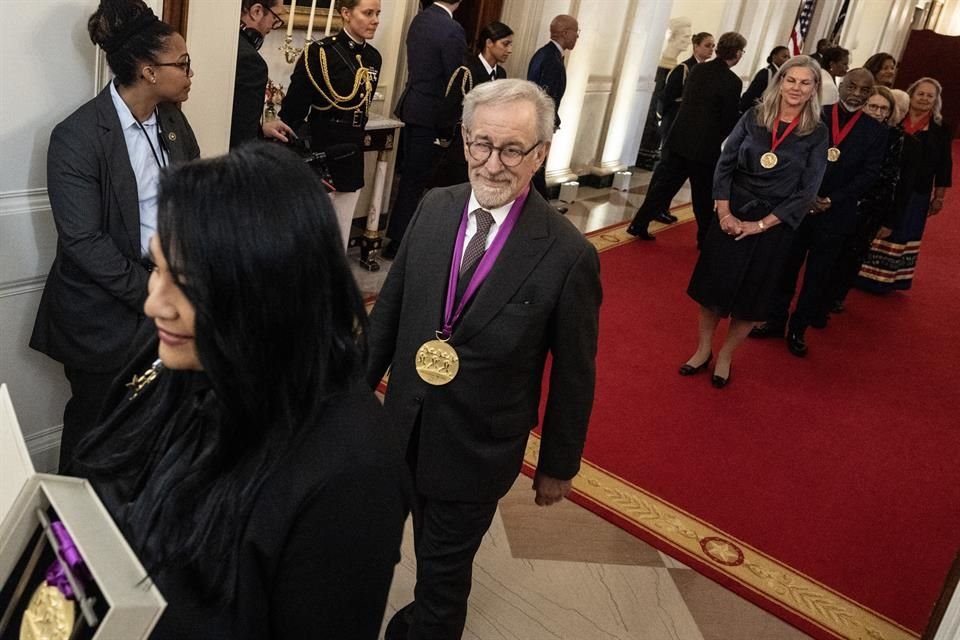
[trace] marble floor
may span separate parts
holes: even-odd
[[[521,475],[502,502],[476,558],[473,586],[464,636],[466,640],[799,640],[810,637],[592,513],[568,501],[546,508],[535,506],[530,479]],[[628,192],[580,187],[576,202],[567,204],[566,217],[585,233],[630,219],[643,199],[651,173],[636,169]],[[408,520],[400,563],[396,568],[385,620],[412,599],[416,571],[411,528]],[[376,295],[390,266],[385,260],[380,272],[370,273],[355,263],[354,272],[365,296]],[[673,204],[689,203],[689,191],[686,185]]]

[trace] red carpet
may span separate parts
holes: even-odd
[[[600,254],[604,287],[596,402],[574,500],[694,567],[817,638],[912,638],[921,634],[960,544],[960,422],[956,409],[960,377],[960,187],[947,196],[947,209],[927,224],[913,290],[880,297],[852,291],[844,314],[833,316],[828,330],[808,330],[809,355],[803,360],[789,355],[783,342],[748,340],[736,355],[728,388],[712,389],[708,374],[683,379],[675,371],[695,349],[697,308],[684,292],[696,258],[693,223],[680,225],[661,234],[655,243],[631,241],[618,227],[600,235],[594,242],[614,246]],[[538,440],[531,437],[528,463],[535,458]]]

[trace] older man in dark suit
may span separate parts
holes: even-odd
[[[538,50],[531,59],[528,68],[527,79],[542,87],[554,101],[556,110],[554,122],[555,129],[559,129],[561,122],[559,115],[559,109],[566,87],[566,75],[563,55],[565,51],[574,49],[579,38],[580,31],[578,22],[573,16],[562,14],[555,17],[550,24],[550,41]],[[533,185],[544,198],[548,198],[545,176],[545,167],[541,166],[533,179]]]
[[[478,85],[465,98],[463,121],[464,150],[469,164],[470,184],[434,190],[423,199],[372,313],[368,381],[375,387],[390,367],[385,405],[396,422],[415,484],[413,511],[417,575],[415,602],[398,612],[388,626],[386,638],[459,638],[464,626],[474,557],[502,496],[509,490],[520,468],[530,430],[537,425],[542,379],[548,354],[552,355],[549,394],[542,423],[542,444],[533,486],[537,505],[553,504],[566,496],[579,467],[593,398],[599,305],[601,300],[598,255],[590,243],[529,187],[531,177],[547,155],[553,130],[553,105],[547,94],[530,82],[510,79]]]
[[[829,286],[835,265],[847,236],[855,231],[858,201],[879,178],[882,161],[886,148],[886,132],[883,126],[871,117],[864,117],[862,107],[873,92],[874,78],[870,72],[862,68],[849,71],[839,86],[840,102],[823,107],[822,119],[831,131],[827,168],[815,202],[794,237],[788,259],[780,279],[778,295],[772,306],[766,323],[753,329],[751,337],[782,337],[787,328],[787,347],[794,356],[804,357],[808,350],[804,334],[808,326],[825,328],[831,303]],[[787,324],[788,311],[796,290],[799,274],[805,261],[806,265],[803,282],[794,311]]]
[[[390,259],[395,257],[417,205],[433,173],[437,161],[450,143],[450,131],[442,126],[442,108],[448,82],[463,60],[466,49],[466,39],[463,27],[452,17],[461,1],[435,1],[425,8],[412,20],[406,39],[408,74],[407,83],[394,112],[406,125],[401,133],[402,155],[401,175],[395,203],[390,214],[387,233],[391,243],[383,250],[383,257]]]
[[[662,157],[654,172],[645,198],[627,231],[645,240],[655,240],[648,230],[649,223],[660,213],[669,209],[670,202],[688,178],[691,184],[693,207],[698,226],[697,241],[699,247],[713,216],[712,184],[714,168],[721,152],[721,144],[736,124],[739,117],[738,104],[743,83],[731,69],[741,59],[747,41],[740,33],[728,32],[721,35],[717,42],[715,59],[695,66],[690,72],[683,90],[681,105],[662,149]]]

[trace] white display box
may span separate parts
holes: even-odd
[[[632,172],[628,171],[619,171],[614,174],[612,185],[612,188],[616,190],[625,192],[630,190],[631,184]]]
[[[129,546],[90,484],[84,479],[35,473],[6,386],[0,384],[0,586],[20,580],[20,575],[12,575],[41,527],[38,511],[45,512],[52,508],[71,536],[103,600],[92,636],[96,640],[136,640],[148,637],[166,606],[166,602]],[[21,623],[15,619],[10,623],[15,631]],[[84,617],[81,607],[77,607],[77,619]],[[0,603],[1,617],[8,603]]]

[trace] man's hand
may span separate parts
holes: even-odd
[[[572,487],[572,480],[561,480],[548,476],[538,471],[535,474],[533,482],[533,488],[536,492],[535,503],[540,506],[548,506],[558,502],[568,495]]]
[[[278,118],[264,122],[261,126],[261,130],[264,138],[275,139],[284,142],[289,142],[289,138],[296,138],[294,131],[284,122]]]
[[[827,210],[831,207],[832,203],[830,197],[817,197],[815,203],[814,208],[817,213],[823,212]]]

